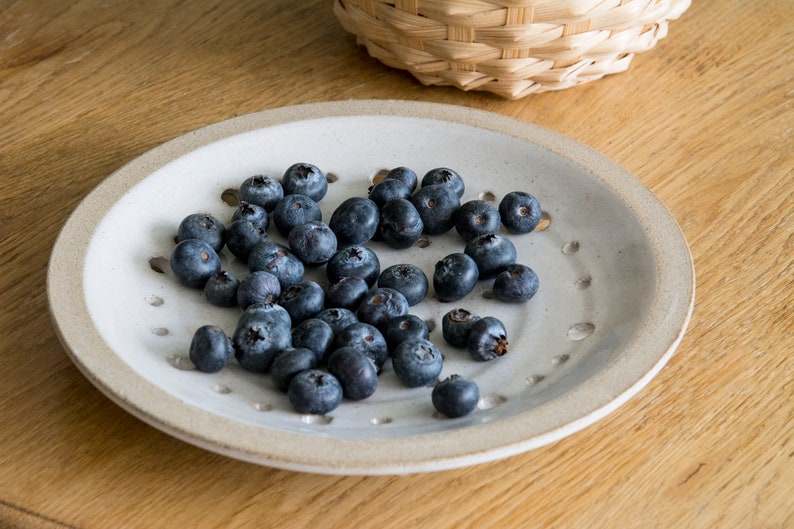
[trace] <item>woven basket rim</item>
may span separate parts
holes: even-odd
[[[485,90],[509,99],[517,99],[532,93],[564,89],[627,70],[635,55],[649,50],[667,35],[668,21],[679,18],[689,7],[691,0],[391,0],[334,0],[333,10],[342,27],[373,57],[388,66],[408,71],[424,85],[453,86],[463,90]]]

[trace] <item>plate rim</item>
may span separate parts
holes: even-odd
[[[373,99],[320,102],[280,107],[226,119],[180,135],[141,154],[116,169],[83,198],[66,221],[54,243],[47,269],[47,293],[51,320],[65,351],[84,376],[108,398],[147,424],[195,446],[248,462],[284,469],[329,474],[399,474],[451,469],[508,457],[551,443],[589,426],[621,406],[650,382],[667,363],[682,339],[691,318],[695,295],[694,263],[682,230],[667,209],[645,184],[608,157],[579,142],[554,131],[509,116],[463,106],[415,101]],[[91,319],[83,292],[82,272],[88,247],[98,224],[126,191],[166,164],[205,145],[236,135],[301,120],[370,115],[432,119],[503,133],[538,146],[583,167],[629,206],[653,247],[658,279],[654,298],[644,327],[661,323],[663,332],[653,329],[664,343],[656,344],[652,354],[624,355],[625,351],[638,348],[646,333],[634,338],[617,359],[576,388],[536,408],[517,414],[522,418],[532,418],[541,425],[541,432],[528,436],[505,428],[501,421],[420,436],[430,448],[421,455],[404,447],[408,437],[357,440],[312,436],[245,425],[194,407],[185,414],[185,403],[142,378],[115,354],[94,329],[79,329]],[[586,413],[571,413],[571,404],[580,395],[595,396],[597,404],[589,405]],[[491,447],[487,433],[497,430],[502,443]],[[234,441],[219,433],[230,426],[239,434]],[[127,383],[120,388],[110,382],[119,378]],[[338,456],[332,460],[322,457],[323,450]],[[375,459],[374,454],[392,455]],[[87,221],[94,229],[83,229]],[[303,444],[296,451],[295,440]]]

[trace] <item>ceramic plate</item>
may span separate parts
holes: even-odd
[[[694,299],[693,263],[682,233],[665,208],[641,182],[601,154],[556,133],[506,117],[462,107],[400,101],[347,101],[287,107],[235,118],[194,131],[155,148],[116,171],[83,200],[63,228],[51,256],[48,287],[52,316],[67,352],[86,377],[121,407],[153,426],[196,446],[247,461],[292,470],[344,474],[388,474],[448,469],[511,456],[567,436],[604,417],[641,389],[666,364],[686,329]],[[539,198],[545,213],[542,230],[510,237],[517,248],[519,261],[535,269],[540,279],[540,292],[526,304],[510,305],[491,299],[489,281],[481,281],[469,296],[455,303],[441,303],[431,295],[410,311],[436,326],[430,335],[445,356],[441,379],[454,372],[471,377],[480,385],[481,399],[475,412],[455,420],[434,414],[429,387],[403,388],[387,363],[374,396],[359,402],[347,401],[325,417],[297,414],[267,376],[246,372],[235,361],[214,375],[191,370],[186,355],[194,329],[211,322],[232,333],[240,310],[212,307],[200,292],[180,286],[164,264],[172,250],[177,223],[186,215],[202,210],[227,221],[233,210],[228,198],[244,179],[255,174],[281,175],[290,164],[311,162],[330,175],[329,193],[320,203],[326,221],[345,196],[365,196],[372,177],[380,169],[403,165],[421,173],[443,165],[457,170],[468,184],[463,200],[482,198],[497,203],[508,191],[525,190]],[[477,362],[442,341],[440,321],[445,312],[458,307],[501,318],[508,330],[509,354],[490,362]],[[453,231],[399,252],[372,241],[383,267],[402,262],[418,263],[430,277],[435,261],[464,247]],[[242,276],[246,267],[224,254],[224,267]],[[308,270],[308,278],[325,280],[322,267]]]

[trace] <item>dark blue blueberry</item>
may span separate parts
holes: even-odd
[[[258,303],[251,305],[242,311],[238,320],[238,325],[247,325],[249,322],[254,321],[266,314],[268,314],[267,318],[272,317],[280,319],[283,324],[289,326],[291,325],[291,319],[287,311],[282,307],[276,303],[269,302],[267,303]]]
[[[392,351],[402,342],[410,339],[429,339],[429,331],[427,325],[424,320],[413,314],[408,314],[390,318],[386,324],[383,334],[389,350]]]
[[[308,196],[301,194],[287,195],[277,203],[273,212],[272,220],[278,232],[286,238],[292,229],[296,226],[312,221],[322,221],[322,213],[317,203]]]
[[[328,360],[328,371],[337,378],[343,390],[343,396],[351,400],[361,400],[370,396],[376,391],[378,384],[378,369],[371,359],[359,350],[353,347],[343,347],[333,351]]]
[[[248,259],[248,267],[250,272],[265,271],[273,274],[277,277],[282,288],[283,289],[302,280],[304,276],[305,268],[303,262],[285,246],[272,241],[263,241],[252,249]]]
[[[235,356],[239,364],[246,370],[259,373],[267,373],[270,369],[275,358],[278,354],[292,346],[290,325],[277,310],[251,312],[248,316],[239,320],[232,339],[235,351]]]
[[[286,392],[290,382],[294,376],[303,371],[317,367],[318,361],[316,354],[311,350],[307,348],[297,347],[284,350],[275,357],[270,369],[270,375],[277,389]]]
[[[534,230],[540,222],[542,211],[539,201],[532,195],[528,193],[520,191],[513,191],[504,196],[499,205],[499,211],[502,223],[510,233],[528,233]]]
[[[389,288],[376,288],[365,296],[358,308],[357,312],[358,320],[373,325],[379,329],[383,329],[390,318],[410,313],[409,312],[409,304],[403,295],[396,290]]]
[[[317,266],[325,263],[337,252],[337,237],[327,224],[320,221],[311,221],[304,224],[298,225],[291,230],[288,237],[288,244],[293,253],[305,264],[309,266]]]
[[[406,199],[394,199],[388,201],[381,209],[379,232],[384,241],[392,248],[401,249],[412,247],[419,239],[424,231],[424,224],[421,216],[412,202]]]
[[[457,213],[455,219],[455,229],[466,242],[478,236],[498,232],[501,226],[500,216],[498,210],[491,204],[482,200],[472,200],[462,204]]]
[[[428,279],[424,272],[418,266],[408,263],[403,263],[390,266],[383,270],[380,275],[377,283],[378,287],[383,287],[395,289],[404,295],[410,306],[414,306],[423,300],[427,295],[429,288],[429,284]]]
[[[477,407],[480,396],[479,388],[474,381],[460,375],[454,374],[439,382],[433,389],[431,395],[431,399],[435,409],[440,413],[449,418],[458,418],[469,414]]]
[[[360,197],[350,197],[342,202],[333,212],[328,224],[336,236],[339,247],[362,244],[372,239],[378,229],[380,216],[379,207],[371,199]]]
[[[319,312],[315,317],[329,324],[334,334],[335,335],[340,332],[349,325],[359,321],[356,313],[348,309],[335,307],[336,308],[326,308]]]
[[[326,292],[325,301],[325,306],[329,308],[336,307],[344,308],[356,311],[361,301],[368,292],[369,288],[365,279],[357,276],[346,276],[329,285]]]
[[[476,263],[480,279],[491,279],[501,272],[506,269],[508,265],[515,263],[517,256],[516,248],[509,238],[496,234],[487,234],[476,237],[467,243],[463,252],[473,259]]]
[[[290,315],[293,325],[296,325],[304,320],[314,316],[324,308],[325,291],[317,282],[306,280],[291,285],[283,290],[279,299],[279,303]]]
[[[411,196],[412,190],[406,184],[399,180],[393,179],[385,179],[371,187],[368,194],[368,198],[380,209],[389,201],[395,199],[407,199]]]
[[[361,277],[366,281],[368,286],[373,286],[376,282],[380,273],[380,262],[375,252],[368,247],[358,245],[340,249],[330,258],[326,264],[326,274],[328,279],[332,284],[344,277],[348,277],[352,276]]]
[[[539,287],[539,280],[537,275],[534,270],[527,266],[522,264],[515,263],[510,265],[495,278],[493,288],[493,293],[495,297],[501,301],[511,303],[522,303],[531,299],[536,293]]]
[[[220,327],[213,325],[204,325],[195,331],[189,349],[189,358],[199,372],[212,373],[220,371],[234,355],[234,351],[231,340],[228,336]]]
[[[424,233],[431,234],[439,234],[447,232],[454,227],[456,213],[460,206],[460,199],[453,188],[437,184],[419,188],[411,197],[410,201],[415,207],[424,225]]]
[[[418,184],[418,176],[412,169],[402,166],[390,169],[383,179],[395,179],[401,181],[408,187],[410,192],[413,192],[416,188]]]
[[[301,194],[307,196],[318,203],[326,195],[328,186],[326,175],[317,167],[308,163],[296,163],[289,167],[285,172],[281,180],[285,195],[296,194]]]
[[[479,361],[488,361],[501,356],[507,353],[508,349],[507,333],[503,324],[499,319],[490,316],[486,316],[472,323],[469,334],[467,345],[467,349],[472,358]]]
[[[263,208],[268,212],[272,212],[277,204],[284,196],[284,191],[280,182],[275,177],[264,175],[255,175],[244,180],[240,186],[238,195],[241,202],[246,202],[250,204],[254,204]]]
[[[446,167],[438,167],[430,170],[424,175],[420,183],[421,187],[427,187],[433,185],[442,185],[454,191],[458,198],[462,197],[465,191],[465,184],[463,178],[455,171]]]
[[[254,247],[261,242],[267,240],[267,233],[260,223],[247,219],[241,219],[232,222],[226,230],[225,235],[226,245],[229,250],[235,257],[243,262],[247,262],[251,252]]]
[[[341,404],[343,397],[343,389],[338,379],[329,373],[318,369],[309,369],[296,374],[289,383],[287,392],[289,400],[294,409],[300,413],[322,415],[329,413]]]
[[[317,359],[318,363],[322,363],[332,351],[332,347],[334,339],[334,334],[330,325],[325,321],[315,318],[309,318],[300,323],[292,329],[292,346],[298,348],[306,348],[313,351]]]
[[[458,308],[448,311],[442,318],[442,336],[446,342],[455,347],[460,348],[466,348],[468,343],[468,339],[471,326],[474,322],[480,319],[480,317],[463,308]]]
[[[363,353],[373,361],[376,367],[380,370],[388,358],[388,347],[384,336],[376,327],[370,324],[362,322],[358,322],[347,326],[341,331],[335,335],[334,346],[336,349],[344,347],[352,347]]]
[[[269,272],[259,271],[251,273],[242,279],[237,290],[237,303],[243,310],[254,304],[267,303],[276,303],[281,293],[281,287],[277,277]]]
[[[442,355],[436,346],[428,340],[422,339],[411,339],[402,342],[395,349],[393,353],[392,364],[395,373],[400,381],[407,386],[412,387],[426,386],[436,381],[443,367]]]
[[[478,270],[477,265],[473,259],[464,253],[457,252],[448,255],[435,264],[433,278],[433,285],[437,298],[444,302],[460,300],[472,291],[478,280]]]
[[[170,257],[170,266],[173,273],[181,283],[189,287],[202,288],[208,279],[222,268],[219,256],[208,243],[198,239],[187,239],[177,244]]]
[[[237,292],[240,282],[238,279],[226,271],[220,271],[208,279],[204,286],[204,294],[208,301],[214,305],[224,307],[237,306]]]
[[[241,201],[232,215],[231,220],[233,222],[239,220],[248,220],[266,230],[268,228],[270,220],[267,210],[263,207],[256,204]]]
[[[189,239],[199,239],[205,242],[211,246],[215,252],[220,252],[224,245],[224,237],[225,227],[223,223],[212,215],[205,213],[194,213],[184,218],[180,223],[178,227],[177,238],[177,243]]]

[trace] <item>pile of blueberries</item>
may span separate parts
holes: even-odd
[[[493,297],[505,302],[524,303],[538,291],[538,277],[530,267],[516,262],[516,250],[511,240],[499,233],[502,226],[512,235],[533,232],[542,217],[538,199],[520,190],[506,194],[496,207],[483,199],[460,203],[466,185],[458,172],[441,166],[428,172],[420,179],[411,168],[396,167],[370,188],[366,197],[350,197],[337,206],[326,225],[318,204],[327,193],[328,179],[320,169],[310,163],[296,163],[288,168],[280,179],[262,174],[248,178],[239,186],[239,204],[227,225],[207,213],[190,214],[180,222],[170,264],[173,273],[184,286],[202,289],[209,303],[242,309],[234,334],[230,335],[216,325],[203,325],[193,335],[188,358],[202,372],[218,372],[234,357],[243,368],[258,373],[269,373],[276,387],[286,392],[293,407],[300,413],[327,414],[345,399],[362,400],[376,392],[380,371],[389,359],[398,379],[409,388],[433,385],[432,402],[437,411],[450,418],[470,414],[480,398],[476,382],[459,374],[437,381],[442,369],[442,354],[430,340],[426,322],[408,311],[427,296],[430,285],[427,275],[415,264],[397,264],[381,270],[377,253],[365,243],[378,240],[395,250],[415,246],[421,237],[456,230],[466,244],[463,251],[447,255],[436,263],[432,276],[432,286],[439,301],[450,302],[464,298],[481,279],[493,280]],[[507,331],[500,320],[492,316],[480,317],[460,307],[447,312],[442,319],[442,336],[451,346],[467,349],[473,359],[486,362],[507,353]],[[222,269],[219,253],[224,247],[248,267],[249,273],[241,279]],[[305,268],[324,266],[329,283],[323,285],[304,278]],[[287,241],[286,246],[267,238],[271,224]]]

